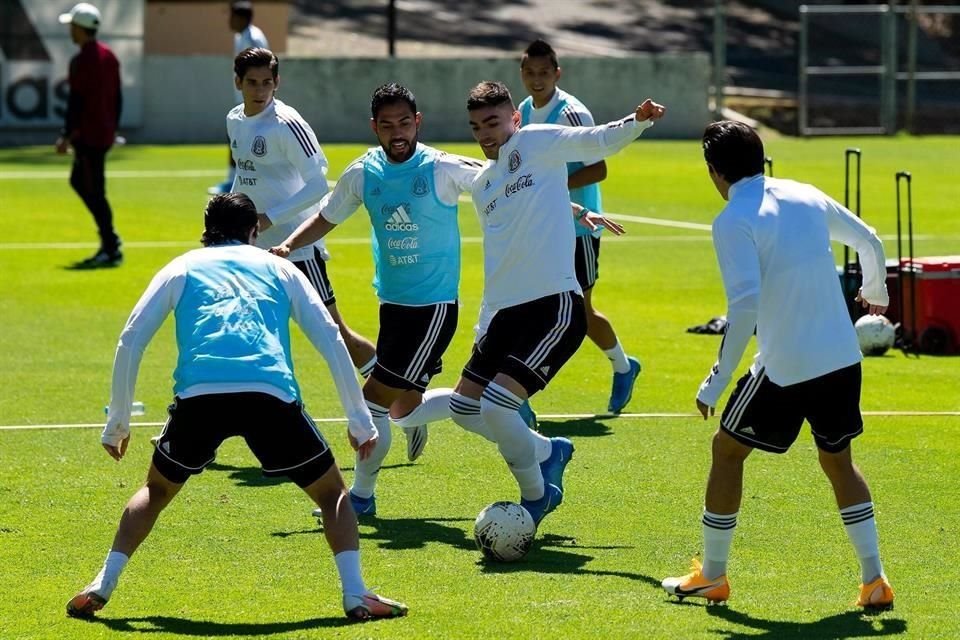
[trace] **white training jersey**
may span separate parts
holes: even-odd
[[[567,127],[555,125],[530,125],[515,132],[500,149],[498,160],[489,160],[475,180],[472,196],[484,237],[484,304],[491,312],[565,291],[581,292],[574,270],[575,235],[567,181],[567,163],[611,155],[627,145],[654,123],[650,121],[638,122],[631,116],[597,127]]]
[[[265,213],[273,225],[259,234],[257,246],[267,248],[281,244],[299,225],[318,210],[317,204],[329,190],[326,181],[327,161],[312,130],[295,109],[274,98],[262,112],[254,116],[246,117],[242,103],[227,114],[227,128],[232,156],[236,164],[236,175],[232,191],[245,193],[253,201],[259,213]],[[288,258],[293,261],[304,261],[313,257],[314,247],[320,249],[324,259],[330,259],[322,240],[292,252]]]
[[[251,23],[243,30],[234,34],[234,56],[248,48],[270,48],[267,39],[262,31],[257,27]],[[242,102],[242,94],[234,87],[235,102]]]
[[[809,380],[861,361],[858,341],[838,281],[831,240],[853,247],[860,255],[863,271],[862,296],[872,304],[887,305],[885,257],[882,243],[874,231],[844,207],[811,185],[759,175],[737,181],[729,190],[729,202],[713,222],[713,239],[728,301],[728,324],[716,363],[699,390],[698,399],[713,407],[734,373],[755,328],[760,349],[751,368],[755,375],[762,371],[775,385],[786,386]]]

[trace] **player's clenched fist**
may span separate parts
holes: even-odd
[[[648,98],[636,108],[635,117],[637,121],[641,121],[650,120],[655,121],[660,119],[665,113],[665,107],[655,102]]]

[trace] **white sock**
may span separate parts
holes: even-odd
[[[479,401],[457,393],[453,392],[450,399],[449,410],[451,419],[457,424],[466,430],[477,434],[492,442],[497,442],[490,429],[481,416],[481,406]]]
[[[534,440],[536,460],[537,460],[538,464],[546,461],[550,456],[552,452],[552,444],[549,438],[536,431],[531,431],[530,433]]]
[[[627,357],[620,341],[618,340],[613,348],[603,351],[606,356],[611,362],[614,372],[622,374],[630,371],[630,366]]]
[[[362,378],[367,378],[372,372],[376,364],[377,359],[375,354],[367,363],[358,368],[358,370]]]
[[[392,440],[391,426],[388,417],[388,409],[380,406],[368,400],[366,404],[373,417],[373,423],[377,428],[379,435],[376,445],[370,455],[363,461],[356,457],[353,487],[349,490],[360,498],[368,498],[373,495],[378,473],[385,458],[389,451]]]
[[[128,556],[120,552],[110,551],[107,556],[101,570],[90,584],[90,589],[107,600],[111,597],[113,590],[116,588],[120,575],[125,567],[129,560]]]
[[[345,595],[361,595],[366,593],[367,589],[361,575],[360,560],[360,555],[359,550],[348,550],[336,554],[334,558],[341,582],[342,590]]]
[[[712,513],[704,509],[702,521],[703,525],[704,553],[703,576],[708,579],[713,579],[726,574],[726,568],[733,536],[737,521],[738,512],[731,514],[720,515]]]
[[[847,534],[856,551],[861,567],[861,582],[866,585],[884,574],[880,558],[878,535],[872,502],[866,502],[841,509],[840,513]]]
[[[410,428],[438,421],[450,417],[450,399],[453,394],[453,390],[448,388],[439,388],[426,391],[423,395],[421,404],[407,415],[397,419],[391,418],[392,422],[403,428]]]
[[[522,499],[539,501],[544,495],[544,481],[536,456],[536,449],[531,431],[517,412],[523,400],[497,383],[489,383],[483,393],[481,399],[481,415],[495,437],[500,452],[518,483]]]

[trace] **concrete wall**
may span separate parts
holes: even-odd
[[[373,142],[368,123],[370,95],[377,85],[398,80],[414,91],[424,117],[421,138],[428,142],[470,140],[465,108],[466,92],[480,80],[502,80],[508,84],[517,102],[526,95],[520,82],[518,63],[512,59],[302,59],[281,59],[279,98],[297,109],[315,130],[320,142]],[[562,87],[585,102],[599,124],[630,113],[643,98],[651,97],[668,107],[667,116],[648,133],[653,138],[698,138],[710,116],[707,107],[710,61],[704,53],[683,54],[640,54],[631,58],[564,58]],[[125,132],[130,142],[177,143],[217,142],[225,138],[224,116],[232,105],[231,59],[226,56],[146,56],[144,63],[144,126],[138,130]]]

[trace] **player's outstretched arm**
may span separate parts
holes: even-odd
[[[595,231],[600,227],[606,228],[617,236],[623,235],[625,231],[624,227],[601,214],[590,210],[576,203],[571,203],[573,215],[578,224],[585,227],[591,231]]]
[[[337,226],[324,218],[321,210],[306,220],[280,245],[270,248],[269,251],[275,255],[285,258],[293,251],[316,242],[328,234],[331,230]]]

